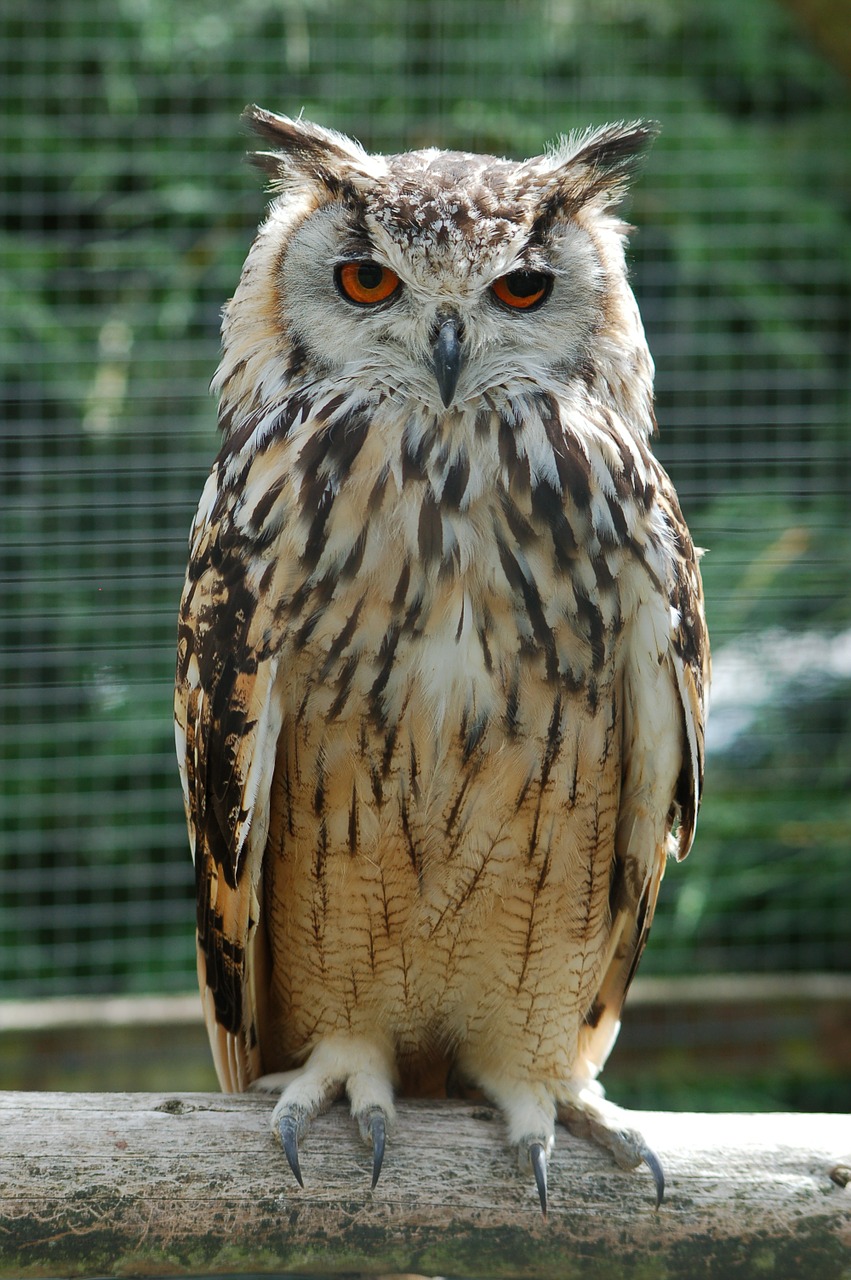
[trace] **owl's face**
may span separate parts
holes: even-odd
[[[240,291],[257,295],[262,280],[265,318],[277,330],[277,350],[297,353],[297,367],[364,393],[415,401],[437,413],[476,406],[499,387],[513,394],[535,386],[563,387],[586,369],[594,343],[629,295],[623,264],[623,224],[609,212],[622,191],[628,169],[653,132],[647,125],[615,126],[567,143],[555,153],[520,164],[479,155],[428,150],[387,157],[369,155],[341,135],[251,108],[251,123],[282,150],[257,157],[281,192],[248,260]]]

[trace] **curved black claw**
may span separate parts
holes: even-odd
[[[544,1145],[539,1142],[532,1142],[529,1148],[529,1157],[532,1165],[540,1201],[543,1217],[546,1218],[548,1205],[547,1190],[547,1160]]]
[[[284,1114],[279,1121],[279,1131],[282,1145],[291,1169],[299,1184],[303,1189],[304,1185],[299,1163],[298,1142],[298,1122],[292,1115]]]
[[[664,1198],[665,1186],[665,1177],[664,1170],[661,1163],[655,1153],[650,1148],[644,1148],[642,1154],[644,1162],[647,1164],[653,1176],[656,1190],[656,1203],[655,1208],[658,1210],[662,1203]]]
[[[385,1151],[386,1133],[386,1127],[384,1113],[377,1111],[372,1114],[369,1123],[369,1131],[372,1143],[373,1153],[372,1190],[376,1187],[381,1171]]]

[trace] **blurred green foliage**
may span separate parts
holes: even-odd
[[[767,697],[713,753],[695,855],[668,876],[644,971],[847,967],[850,740],[848,670],[823,655],[851,623],[849,599],[849,379],[851,104],[846,87],[773,0],[599,0],[592,11],[569,0],[244,0],[32,0],[0,17],[0,78],[5,149],[0,246],[0,372],[3,406],[0,542],[3,548],[2,670],[0,992],[183,988],[193,981],[191,879],[171,742],[170,689],[175,615],[190,517],[217,442],[206,387],[215,365],[219,308],[232,290],[263,201],[241,158],[247,144],[236,117],[251,99],[349,131],[377,150],[428,143],[530,155],[562,131],[613,118],[657,117],[664,131],[631,201],[634,279],[658,366],[659,451],[675,479],[697,540],[711,549],[705,561],[709,619],[718,652],[739,636],[814,635],[811,679],[778,673]]]

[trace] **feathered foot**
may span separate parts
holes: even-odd
[[[595,1092],[600,1086],[586,1085],[557,1103],[557,1119],[576,1136],[590,1139],[610,1152],[619,1166],[624,1169],[636,1169],[643,1161],[648,1167],[653,1177],[656,1191],[656,1210],[663,1203],[665,1188],[665,1177],[662,1164],[639,1132],[624,1125],[622,1112],[603,1097],[602,1092]]]
[[[554,1143],[554,1124],[557,1119],[578,1136],[590,1138],[610,1152],[620,1167],[630,1170],[645,1162],[654,1177],[657,1208],[662,1204],[665,1186],[664,1170],[658,1158],[645,1142],[641,1134],[625,1126],[623,1114],[603,1097],[602,1092],[594,1083],[533,1081],[509,1076],[503,1072],[480,1070],[475,1075],[484,1092],[499,1106],[507,1122],[510,1140],[516,1148],[521,1169],[533,1173],[542,1213],[546,1218],[548,1209],[547,1165]]]
[[[393,1102],[393,1059],[382,1047],[358,1037],[333,1036],[321,1041],[313,1051],[304,1067],[299,1070],[261,1078],[251,1088],[264,1091],[282,1089],[280,1098],[273,1111],[271,1121],[273,1132],[281,1143],[291,1169],[300,1186],[304,1186],[300,1163],[300,1146],[313,1119],[327,1110],[344,1091],[349,1097],[352,1117],[356,1120],[362,1137],[373,1152],[372,1187],[376,1187],[384,1157],[387,1132],[395,1117]]]
[[[547,1170],[548,1160],[554,1144],[555,1106],[551,1089],[543,1083],[507,1078],[502,1072],[481,1070],[474,1074],[484,1093],[498,1105],[507,1122],[510,1142],[516,1149],[520,1169],[528,1174],[530,1168],[533,1175],[543,1216],[547,1217],[548,1205]]]

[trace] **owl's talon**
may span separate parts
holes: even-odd
[[[647,1165],[654,1179],[656,1195],[655,1209],[659,1209],[664,1199],[665,1177],[663,1165],[653,1150],[647,1146],[640,1132],[626,1126],[623,1113],[590,1088],[583,1088],[575,1093],[571,1099],[560,1104],[557,1109],[558,1118],[575,1136],[590,1139],[610,1152],[619,1166],[626,1170],[637,1169],[643,1162]]]
[[[543,1216],[546,1220],[548,1207],[547,1184],[547,1161],[546,1150],[542,1142],[532,1142],[529,1147],[529,1157],[534,1174]]]
[[[300,1125],[295,1115],[291,1112],[284,1112],[278,1122],[278,1130],[281,1142],[290,1167],[299,1185],[304,1189],[304,1184],[300,1168],[299,1159],[298,1142]]]
[[[664,1169],[658,1157],[650,1148],[644,1148],[642,1154],[643,1161],[648,1165],[653,1177],[656,1190],[656,1200],[655,1209],[659,1209],[664,1199],[665,1187],[665,1178]]]
[[[376,1110],[369,1119],[369,1132],[373,1149],[372,1190],[376,1187],[381,1171],[385,1151],[386,1133],[386,1125],[384,1113]]]

